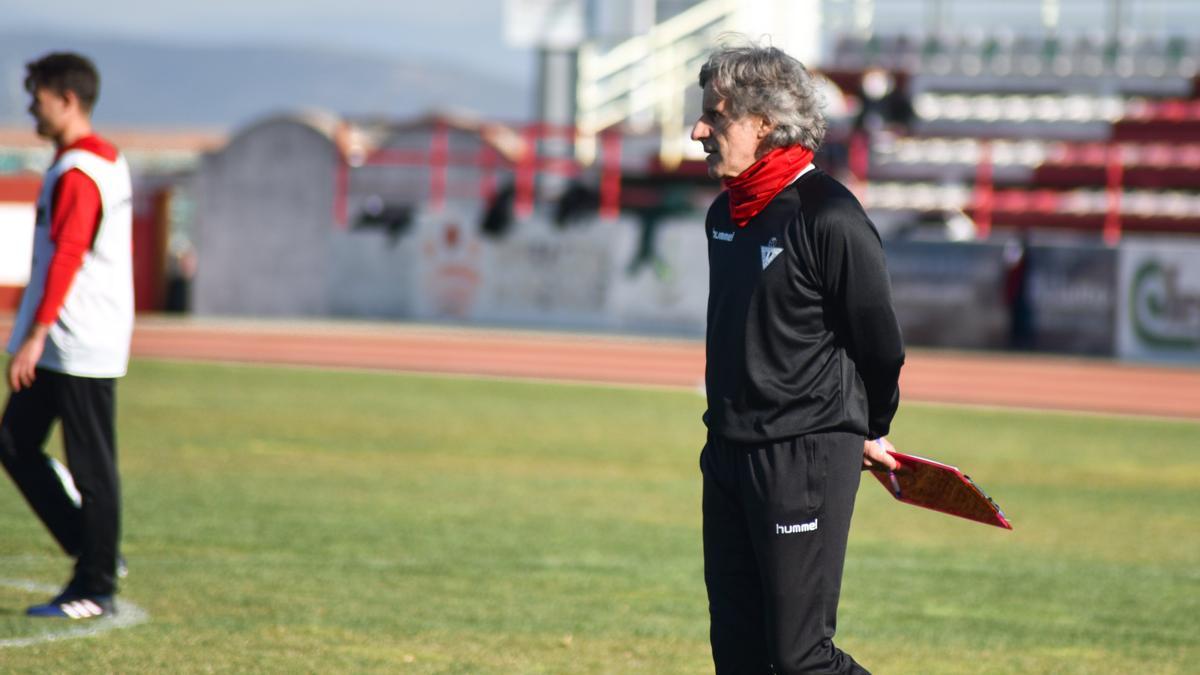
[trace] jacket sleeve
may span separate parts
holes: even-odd
[[[98,188],[91,178],[75,168],[63,174],[56,182],[52,205],[50,238],[56,246],[48,268],[44,291],[35,316],[35,322],[42,324],[53,324],[57,319],[75,276],[82,265],[86,253],[91,249],[100,219],[101,201]]]
[[[902,337],[893,306],[885,256],[879,236],[866,214],[855,204],[842,204],[826,213],[816,227],[817,249],[822,258],[820,272],[827,300],[838,317],[837,330],[865,386],[868,402],[868,438],[876,438],[887,434],[899,403],[899,376],[905,357]]]

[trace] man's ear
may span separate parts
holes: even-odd
[[[67,108],[77,110],[83,113],[87,113],[83,108],[78,95],[73,91],[69,89],[64,89],[59,95],[64,101]]]
[[[775,128],[775,124],[765,117],[758,117],[757,119],[756,132],[756,136],[760,141],[769,135]]]

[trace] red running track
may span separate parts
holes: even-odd
[[[704,355],[701,341],[433,327],[412,325],[222,323],[155,320],[140,322],[133,347],[137,356],[326,366],[699,388],[703,383]],[[1200,419],[1200,368],[1171,368],[1069,358],[913,350],[900,378],[904,400],[1149,415]]]

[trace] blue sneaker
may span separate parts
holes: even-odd
[[[112,595],[102,595],[84,596],[74,595],[68,589],[47,603],[29,607],[26,612],[27,616],[45,618],[92,619],[115,614],[116,610]]]

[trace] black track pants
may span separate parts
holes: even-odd
[[[700,459],[703,476],[703,523],[705,578],[709,599],[711,644],[717,674],[806,673],[867,673],[851,657],[834,646],[833,640],[847,540],[862,461],[864,437],[848,433],[821,433],[760,446],[732,443],[710,435]]]
[[[115,592],[115,573],[119,533],[120,505],[114,428],[115,380],[79,377],[38,369],[32,387],[10,395],[0,426],[0,461],[33,509],[66,553],[76,558],[72,589],[82,594],[109,594]],[[81,505],[77,507],[52,466],[44,448],[55,419],[60,419],[67,464],[74,482],[81,496]]]

